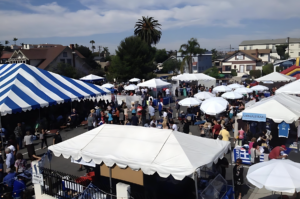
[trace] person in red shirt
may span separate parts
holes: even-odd
[[[284,156],[284,158],[288,155],[285,155],[281,156],[281,151],[285,151],[286,149],[286,148],[283,144],[282,146],[278,146],[273,149],[270,153],[269,156],[269,160],[274,159],[282,159]]]
[[[212,131],[214,140],[215,139],[217,139],[219,135],[219,133],[221,129],[221,124],[220,126],[218,122],[217,121],[217,120],[212,121],[214,122],[214,125]]]

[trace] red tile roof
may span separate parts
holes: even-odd
[[[1,59],[9,59],[13,53],[14,52],[4,51],[2,53]]]

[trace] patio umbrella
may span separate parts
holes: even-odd
[[[236,83],[232,84],[226,86],[232,89],[243,88],[244,86],[245,85],[241,85],[239,84]]]
[[[243,95],[239,93],[235,92],[228,92],[223,94],[220,96],[226,99],[239,99],[243,98]]]
[[[106,88],[113,88],[115,86],[113,84],[108,83],[101,85]]]
[[[234,92],[242,94],[246,94],[251,93],[254,91],[248,88],[244,87],[243,88],[239,88],[234,91]]]
[[[126,86],[124,89],[128,91],[133,91],[139,88],[135,85],[133,84],[129,84],[131,85]]]
[[[259,85],[257,85],[252,87],[249,89],[256,91],[262,91],[269,90],[269,88],[265,86]]]
[[[140,79],[138,78],[133,78],[128,81],[130,82],[140,82]]]
[[[300,191],[300,164],[287,159],[286,160],[278,159],[274,159],[269,161],[263,162],[250,166],[246,177],[250,183],[254,185],[259,188],[263,188],[264,187],[268,190],[272,191],[293,193]]]
[[[213,91],[218,93],[219,92],[228,92],[232,91],[232,88],[222,85],[220,86],[218,86],[213,89]]]
[[[200,108],[203,113],[210,115],[216,115],[226,110],[228,103],[228,101],[220,97],[213,97],[206,100],[202,103]]]
[[[200,100],[205,100],[215,96],[215,95],[209,92],[208,92],[202,91],[204,92],[200,92],[194,95],[194,97]]]
[[[195,98],[189,97],[190,98],[186,98],[184,99],[179,101],[178,104],[182,106],[196,106],[201,104],[202,102],[202,101]]]

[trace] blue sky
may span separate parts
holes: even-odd
[[[11,44],[14,37],[18,38],[17,44],[24,43],[34,44],[51,43],[67,45],[74,43],[90,46],[89,40],[94,40],[97,46],[108,46],[112,54],[123,38],[133,35],[135,22],[142,16],[152,16],[162,24],[162,38],[157,47],[169,50],[178,50],[180,46],[192,37],[197,38],[202,48],[210,49],[214,48],[227,51],[230,45],[236,49],[242,40],[263,39],[272,39],[290,37],[300,38],[300,29],[299,25],[300,17],[299,11],[300,5],[300,0],[253,0],[249,1],[233,0],[150,0],[146,1],[136,0],[58,0],[0,0],[0,17],[1,21],[0,38],[1,43],[8,39]]]

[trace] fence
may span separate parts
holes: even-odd
[[[60,172],[44,168],[43,167],[42,172],[44,181],[44,185],[42,188],[43,194],[46,194],[56,198],[65,199],[75,198],[88,199],[95,199],[93,198],[102,199],[107,198],[116,199],[116,197],[112,195],[106,193],[91,183],[91,181],[87,179],[83,179],[76,176],[71,175]]]

